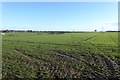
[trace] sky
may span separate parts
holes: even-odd
[[[117,27],[118,21],[118,3],[116,2],[3,2],[2,5],[2,20],[1,29],[5,29],[4,30],[8,29],[13,30],[25,30],[50,31],[89,31],[95,31],[93,30],[101,31],[103,26],[103,30],[118,30],[118,25]]]

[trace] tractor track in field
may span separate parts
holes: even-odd
[[[94,74],[93,75],[99,76],[98,75],[102,77],[102,76],[106,77],[105,75],[108,73],[105,73],[98,70],[99,69],[95,67],[88,62],[92,59],[90,58],[94,59],[95,57],[96,56],[91,56],[90,54],[89,58],[87,54],[85,55],[81,55],[78,57],[76,56],[75,58],[75,56],[70,54],[70,52],[67,52],[59,50],[50,50],[47,52],[51,52],[57,54],[59,56],[63,57],[64,59],[68,59],[69,60],[70,59],[72,61],[78,61],[81,65],[81,61],[82,63],[83,64],[87,65],[87,69],[85,70],[86,71],[80,74],[81,75],[84,73],[88,73],[92,74],[93,73],[89,72],[90,71],[99,71],[95,73],[97,74]],[[110,74],[108,77],[112,76],[110,77],[116,77],[115,69],[114,65],[115,67],[116,65],[113,60],[112,62],[108,57],[102,56],[100,54],[99,58],[95,58],[102,63],[103,64],[101,65],[106,67],[104,68],[106,71],[110,71],[111,72],[107,72]],[[37,68],[41,65],[43,66],[45,66],[39,63],[39,62],[41,59],[37,57],[33,56],[29,54],[27,54],[23,51],[19,50],[21,49],[16,49],[15,47],[14,51],[21,54],[25,57],[30,59],[32,59],[28,61],[28,65],[29,64],[34,67]],[[53,68],[52,70],[51,66],[47,65],[47,64],[46,62],[47,67],[53,71],[50,72],[55,73],[56,70],[59,71],[61,70],[61,68],[59,69]],[[68,72],[65,73],[68,74],[70,70],[71,69],[73,68],[68,68],[64,67]],[[63,65],[70,66],[68,65],[70,64],[66,63]],[[81,60],[80,57],[84,57],[82,61]],[[52,67],[54,66],[56,65],[52,65]],[[43,62],[45,62],[44,59]],[[78,72],[77,72],[75,73],[80,73]],[[104,75],[101,74],[103,73]],[[79,76],[78,74],[77,76]],[[113,74],[115,75],[112,75]]]
[[[17,41],[7,40],[3,40],[6,41],[10,41],[12,43],[16,42],[14,43],[18,42],[16,43],[29,43],[33,44],[31,43],[35,44],[39,44],[37,45],[41,44],[52,45],[57,45],[70,46],[80,46],[82,44],[70,44],[66,43],[68,44],[64,44],[52,43],[44,43],[40,42],[36,43],[38,42],[25,41],[19,41],[15,40]],[[91,39],[98,36],[98,35],[90,37],[89,37],[86,39],[82,40],[82,42],[86,42]],[[80,43],[81,43],[81,42],[80,41]]]
[[[96,36],[88,37],[88,38],[83,40],[83,41],[87,41],[98,36],[97,34]]]
[[[38,68],[36,67],[42,66],[50,63],[47,61],[47,60],[36,57],[29,54],[27,54],[24,52],[18,49],[14,49],[14,51],[19,53],[25,57],[29,59],[29,60],[26,62],[32,66]]]
[[[12,43],[27,43],[25,44],[29,43],[34,44],[40,45],[39,44],[52,45],[57,45],[70,46],[81,46],[78,44],[62,44],[50,43],[44,43],[38,42],[40,43],[26,41],[15,41],[7,40],[3,40],[6,41],[10,41]]]
[[[68,51],[66,55],[66,52],[64,52],[60,50],[49,50],[49,51],[58,55],[59,56],[70,59],[75,60],[80,60],[80,59],[75,57],[71,55],[69,55]]]
[[[109,77],[112,76],[113,77],[117,77],[115,76],[116,74],[116,70],[120,69],[119,68],[119,65],[116,64],[114,60],[113,62],[109,57],[102,55],[97,56],[99,55],[95,56],[90,55],[89,58],[88,55],[81,55],[78,57],[74,57],[76,56],[69,55],[69,53],[65,54],[67,53],[59,50],[50,50],[50,52],[52,52],[58,55],[58,56],[62,56],[60,57],[67,59],[65,60],[69,59],[73,61],[77,61],[81,64],[83,64],[87,66],[88,67],[87,71],[91,70],[94,71],[98,71],[98,72],[94,75],[99,74],[99,76],[104,76],[100,74],[102,74],[101,69],[99,72],[98,69],[98,68],[92,65],[91,65],[89,61],[91,61],[91,60],[96,63],[97,63],[96,60],[97,60],[99,64],[100,62],[101,67],[102,65],[103,67],[106,71],[111,71],[109,73]],[[80,59],[81,57],[82,59],[83,60]],[[86,58],[87,56],[88,58]]]
[[[29,59],[30,59],[27,63],[33,66],[34,67],[38,66],[39,64],[38,63],[38,59],[32,56],[33,55],[28,55],[25,53],[24,53],[18,49],[14,49],[14,51],[19,53],[25,57]]]
[[[114,43],[118,45],[117,40],[116,42],[116,38],[115,40],[112,36],[110,36]]]

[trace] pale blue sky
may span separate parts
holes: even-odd
[[[2,3],[2,29],[19,29],[26,30],[30,29],[35,30],[43,30],[47,31],[54,30],[61,30],[70,31],[74,30],[79,31],[92,31],[96,29],[99,31],[101,30],[101,27],[104,27],[104,30],[117,30],[117,26],[116,25],[118,21],[118,3],[116,2],[45,2],[47,3],[39,2],[6,2]]]

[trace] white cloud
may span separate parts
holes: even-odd
[[[103,27],[103,31],[109,31],[107,30],[114,31],[118,31],[118,22],[105,22],[103,23],[98,23],[96,27],[101,31],[102,31],[102,27]]]

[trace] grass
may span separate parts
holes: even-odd
[[[2,37],[3,41],[3,45],[2,43],[3,48],[2,52],[3,58],[3,65],[2,63],[3,69],[2,73],[3,75],[3,79],[6,78],[42,78],[40,79],[47,78],[76,78],[85,79],[89,78],[94,79],[92,78],[99,79],[111,79],[115,78],[116,79],[120,79],[120,74],[119,76],[120,68],[120,55],[118,52],[118,47],[119,49],[118,42],[118,33],[116,32],[104,32],[103,34],[99,32],[83,33],[72,33],[56,34],[40,33],[42,34],[35,33],[23,32],[21,33],[17,32],[15,33],[6,33],[6,35]],[[114,75],[112,74],[110,73],[114,73]]]

